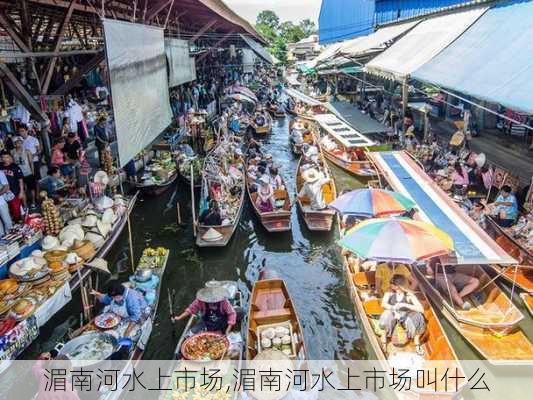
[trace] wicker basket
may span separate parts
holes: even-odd
[[[78,256],[84,260],[88,260],[92,258],[94,256],[96,251],[94,246],[92,242],[88,241],[75,241],[74,245],[73,250]]]
[[[57,250],[53,250],[45,253],[44,257],[48,263],[49,264],[55,263],[59,262],[59,263],[63,262],[67,255],[67,251]]]

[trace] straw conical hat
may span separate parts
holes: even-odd
[[[294,367],[292,360],[285,354],[283,352],[276,349],[268,349],[258,354],[251,362],[250,368],[257,370],[267,370],[269,369],[287,371],[286,375],[279,378],[282,380],[280,381],[281,391],[271,390],[267,387],[262,391],[260,390],[261,386],[259,381],[256,386],[256,390],[251,392],[251,395],[258,400],[278,400],[283,398],[287,395],[289,386],[292,386],[292,382],[291,371],[293,371]],[[259,376],[257,379],[261,379]]]
[[[214,286],[212,287],[206,287],[199,290],[196,295],[196,298],[201,301],[207,303],[217,303],[226,299],[229,297],[229,293],[224,287],[218,286]]]
[[[99,183],[103,185],[108,185],[109,183],[109,178],[108,174],[104,171],[98,171],[95,173],[94,180],[95,183]]]
[[[202,237],[203,240],[208,241],[215,241],[220,240],[223,236],[222,234],[213,228],[210,228]]]
[[[112,274],[109,270],[107,261],[101,258],[97,258],[88,263],[84,264],[90,268],[99,271],[104,272],[108,274]]]
[[[315,169],[314,168],[310,168],[302,173],[302,178],[303,178],[305,182],[310,183],[316,182],[320,177],[320,176],[319,172]]]

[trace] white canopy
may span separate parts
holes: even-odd
[[[314,116],[315,119],[327,133],[340,143],[346,148],[366,147],[375,145],[376,143],[350,126],[333,114],[319,114]]]
[[[297,90],[289,88],[284,88],[285,92],[290,96],[297,100],[312,106],[319,106],[324,104],[321,102],[308,96],[301,92]]]
[[[352,57],[356,57],[370,52],[384,50],[390,42],[411,29],[415,26],[420,23],[420,20],[416,21],[413,21],[391,26],[384,27],[369,35],[357,38],[344,42],[339,51],[339,53]]]
[[[483,7],[450,14],[437,16],[423,21],[416,26],[393,45],[368,63],[365,68],[371,72],[388,75],[398,79],[405,79],[413,72],[432,59],[461,35],[486,11],[488,7]]]

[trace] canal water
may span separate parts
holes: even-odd
[[[170,324],[169,291],[175,313],[179,313],[194,299],[196,291],[211,279],[237,281],[246,301],[261,269],[266,267],[285,280],[302,323],[309,353],[312,359],[358,359],[371,357],[367,353],[359,323],[355,315],[338,259],[338,250],[335,244],[336,233],[313,233],[308,231],[295,205],[292,210],[292,232],[268,234],[254,215],[248,199],[237,230],[228,246],[220,249],[198,249],[194,244],[192,228],[190,187],[179,182],[177,187],[157,198],[140,199],[131,216],[135,259],[139,258],[143,249],[148,246],[162,246],[170,249],[170,256],[164,279],[158,314],[149,344],[144,355],[144,359],[170,359],[185,323]],[[272,154],[288,187],[291,196],[295,195],[295,179],[297,159],[291,152],[288,139],[289,118],[275,121],[272,133],[262,139],[264,152]],[[61,334],[65,327],[56,328],[71,315],[79,316],[81,300],[78,293],[69,306],[61,312],[43,329],[41,337],[25,355],[30,358],[51,347],[55,338]],[[122,279],[126,280],[130,271],[128,240],[126,231],[107,258],[112,271]],[[338,191],[359,186],[358,182],[335,169]],[[177,224],[176,203],[180,204],[182,225]]]

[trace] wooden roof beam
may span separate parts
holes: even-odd
[[[23,52],[29,52],[30,50],[26,43],[25,43],[23,39],[18,33],[15,26],[11,23],[10,23],[8,18],[4,11],[0,9],[0,23],[12,39]]]
[[[217,19],[213,19],[203,26],[190,40],[193,43],[197,40],[206,32],[211,28],[217,23]]]
[[[66,29],[69,24],[71,18],[74,11],[74,7],[78,0],[71,0],[70,5],[65,16],[58,33],[55,43],[53,52],[58,52],[62,43]],[[45,79],[41,90],[42,94],[46,94],[48,91],[55,65],[58,57],[53,57],[50,61],[48,67],[46,71]]]
[[[152,20],[162,11],[169,5],[171,5],[172,7],[173,0],[165,0],[161,3],[157,4],[157,3],[149,10],[147,12],[146,22],[150,22]]]

